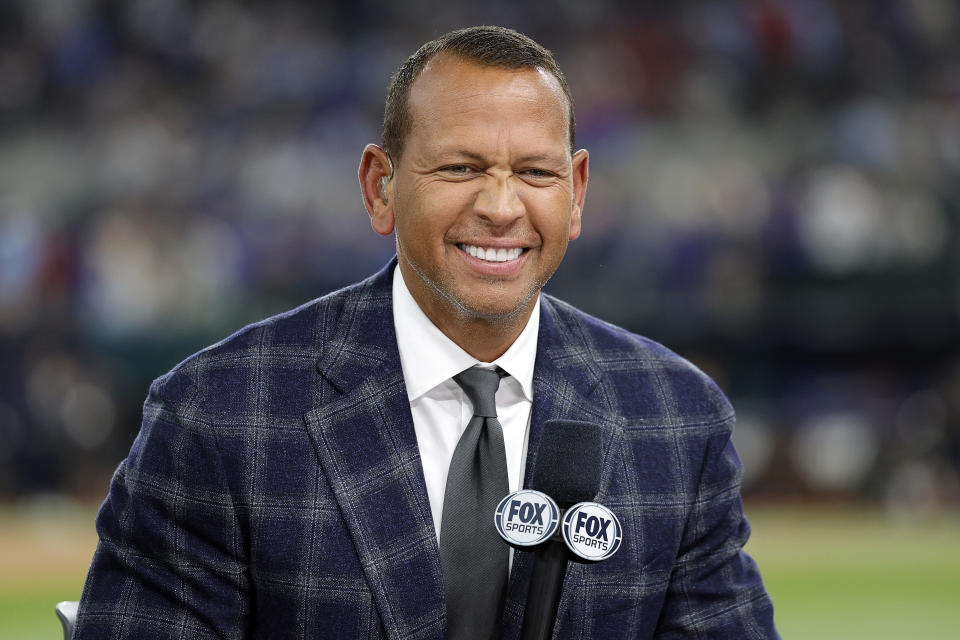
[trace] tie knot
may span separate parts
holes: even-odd
[[[499,368],[489,369],[474,366],[453,377],[454,381],[462,388],[473,404],[475,416],[497,418],[495,399],[495,394],[498,388],[501,376],[504,375]]]

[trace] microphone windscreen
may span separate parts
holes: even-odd
[[[537,454],[531,488],[544,493],[553,498],[562,509],[583,501],[592,501],[599,490],[602,457],[603,431],[598,425],[579,421],[555,419],[545,421]]]

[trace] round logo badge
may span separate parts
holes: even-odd
[[[507,495],[499,504],[495,512],[495,525],[498,532],[509,544],[521,546],[532,546],[540,543],[552,536],[559,524],[559,509],[555,502],[547,495],[535,490],[525,489]]]
[[[622,528],[620,522],[612,511],[603,505],[593,502],[581,502],[568,509],[563,517],[562,536],[569,549],[578,556],[584,559],[594,561],[604,560],[612,556],[619,549],[622,539]]]

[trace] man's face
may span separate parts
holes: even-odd
[[[429,63],[411,89],[409,104],[413,124],[389,187],[400,267],[410,291],[431,320],[441,328],[464,319],[502,320],[528,317],[539,291],[560,264],[569,241],[580,235],[580,216],[587,179],[587,152],[582,150],[571,156],[569,148],[567,101],[555,77],[535,69],[509,70],[482,66],[443,55]]]

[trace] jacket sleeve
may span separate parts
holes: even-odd
[[[730,438],[733,420],[731,416],[719,434],[712,435],[706,442],[695,501],[690,509],[677,559],[670,580],[656,635],[659,640],[687,638],[718,638],[762,640],[779,638],[774,626],[772,602],[763,585],[757,565],[742,549],[749,536],[750,526],[743,512],[740,490],[742,466]]]
[[[114,474],[109,493],[97,516],[98,543],[82,594],[74,638],[244,638],[249,614],[248,581],[241,533],[215,437],[197,420],[185,420],[161,398],[162,378],[153,384],[144,408],[143,425],[127,457]],[[179,405],[187,405],[194,393],[175,393]]]

